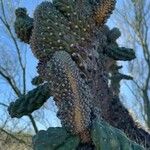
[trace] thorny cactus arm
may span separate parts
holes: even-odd
[[[9,113],[12,116],[10,117],[15,117],[20,118],[25,115],[31,114],[34,111],[40,108],[48,99],[51,95],[49,94],[51,93],[49,88],[47,84],[43,84],[45,85],[42,85],[36,88],[29,92],[28,93],[26,96],[22,96],[22,97],[18,99],[14,102],[11,103],[8,109]]]
[[[117,65],[116,61],[111,67],[110,69],[109,67],[109,73],[111,74],[109,78],[111,80],[110,87],[112,89],[113,95],[118,95],[119,97],[120,89],[120,84],[121,80],[133,80],[133,76],[132,78],[131,76],[120,73],[119,70],[120,68],[121,70],[122,66],[121,67]]]
[[[77,51],[76,46],[80,45],[80,47],[85,47],[88,41],[90,41],[90,37],[92,33],[92,31],[96,28],[94,19],[96,15],[100,15],[99,16],[98,20],[102,18],[103,18],[102,21],[98,21],[101,26],[103,25],[103,21],[110,15],[115,5],[115,0],[101,1],[97,1],[97,10],[93,10],[94,6],[93,3],[83,0],[82,2],[80,1],[74,1],[70,0],[66,1],[54,0],[53,4],[49,2],[44,2],[40,4],[37,8],[34,13],[34,26],[33,33],[31,39],[31,44],[32,50],[35,55],[37,58],[46,57],[47,55],[51,55],[53,52],[58,51],[64,49],[68,52],[71,53],[75,51]],[[103,14],[100,14],[100,10],[104,12]],[[94,13],[97,12],[96,14]]]
[[[116,44],[116,40],[121,36],[121,33],[119,29],[117,28],[113,28],[113,29],[109,31],[107,36],[108,44],[105,49],[104,51],[104,55],[105,54],[109,57],[115,60],[128,61],[130,61],[136,58],[135,53],[133,49],[123,47],[119,47],[117,43]]]
[[[14,25],[15,31],[19,39],[24,42],[29,44],[29,41],[32,33],[33,25],[33,19],[31,18],[27,15],[27,11],[26,8],[18,8],[18,10],[17,8],[15,12],[16,16],[16,20]]]
[[[133,77],[119,73],[120,72],[114,72],[113,75],[112,73],[110,78],[111,82],[110,88],[112,89],[113,95],[119,95],[120,91],[120,84],[117,83],[120,83],[121,80],[133,80]]]
[[[135,141],[140,144],[146,146],[144,147],[149,148],[150,146],[150,134],[143,129],[136,123],[132,117],[129,112],[121,102],[119,98],[120,86],[120,80],[112,80],[116,77],[114,76],[119,73],[119,69],[123,68],[118,66],[117,67],[117,62],[112,59],[109,59],[112,57],[108,57],[108,63],[104,64],[106,65],[105,69],[110,62],[110,64],[107,70],[107,74],[111,74],[112,75],[111,86],[110,84],[111,92],[111,97],[104,101],[100,101],[102,116],[109,124],[121,130],[126,133],[126,134],[130,139]],[[116,28],[107,32],[108,46],[111,45],[115,45],[117,48],[116,41],[120,34],[118,30]],[[116,31],[116,34],[113,32]],[[112,100],[107,100],[110,99]]]
[[[63,51],[58,51],[60,52],[55,52],[53,56],[47,64],[47,77],[46,79],[50,86],[53,92],[54,99],[59,110],[58,111],[58,118],[60,118],[62,125],[63,126],[70,132],[74,134],[80,134],[82,140],[87,141],[85,140],[89,140],[88,133],[86,134],[86,130],[88,129],[91,124],[91,101],[92,99],[89,87],[88,86],[84,80],[80,77],[80,71],[75,63],[67,52]],[[84,136],[85,133],[85,138]]]
[[[124,79],[125,80],[133,80],[133,77],[129,76],[130,75],[126,75],[119,73],[113,73],[115,74],[111,77],[110,78],[111,80],[115,80],[114,81],[113,83],[117,81],[119,81],[119,82]]]
[[[114,47],[108,46],[105,51],[105,54],[109,57],[113,58],[115,60],[129,61],[135,59],[136,58],[135,55],[135,51],[134,53],[133,49],[131,49],[123,47]]]

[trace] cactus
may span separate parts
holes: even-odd
[[[107,64],[106,68],[108,68],[107,70],[111,76],[109,77],[111,81],[110,84],[110,88],[112,92],[112,97],[111,101],[105,101],[105,103],[106,104],[101,107],[103,114],[104,119],[107,120],[108,123],[117,128],[123,130],[121,131],[125,132],[129,139],[133,140],[149,149],[150,145],[150,134],[143,129],[139,124],[135,123],[132,117],[126,108],[124,107],[119,98],[120,88],[120,82],[123,80],[131,80],[134,78],[133,77],[126,75],[120,73],[119,70],[123,67],[117,65],[117,61],[112,57],[108,57]],[[118,29],[116,28],[113,29],[109,31],[107,35],[108,39],[108,47],[112,47],[115,49],[117,49],[118,45],[115,40],[118,40],[115,38],[119,38],[120,34]],[[128,60],[133,60],[131,59],[135,57],[135,54],[133,50],[130,51],[130,49],[122,48],[124,49],[121,53],[118,51],[119,53],[117,54],[116,52],[116,56],[121,60],[120,58],[125,61]],[[115,33],[112,33],[116,31],[116,35]],[[109,38],[111,37],[116,37],[114,38]],[[104,103],[101,103],[101,105],[104,104]],[[110,51],[108,52],[111,52],[111,48]],[[108,56],[110,55],[105,54]],[[124,54],[124,55],[121,54],[125,53]],[[124,119],[119,119],[122,118]],[[138,137],[139,139],[136,138]]]
[[[143,147],[138,145],[134,142],[127,138],[126,136],[121,130],[114,128],[105,122],[103,121],[94,120],[92,131],[92,133],[91,133],[94,144],[95,145],[97,150],[118,150],[116,149],[125,150],[144,150],[144,148]]]
[[[129,49],[124,47],[107,47],[107,49],[105,51],[106,55],[114,59],[114,60],[118,60],[129,61],[135,59],[135,51],[134,53],[133,49]]]
[[[20,98],[11,104],[8,110],[11,116],[20,118],[24,115],[27,115],[38,109],[47,101],[50,96],[53,96],[58,109],[57,117],[60,118],[62,124],[62,128],[54,128],[47,131],[42,131],[37,134],[33,140],[34,149],[72,149],[110,149],[115,149],[118,145],[127,148],[132,149],[137,146],[127,138],[124,134],[104,123],[100,120],[105,119],[112,126],[119,128],[120,127],[127,135],[140,144],[143,144],[143,136],[139,136],[140,141],[137,141],[137,138],[131,134],[130,130],[126,129],[120,118],[123,113],[126,124],[130,120],[128,124],[130,129],[132,129],[134,122],[130,115],[113,92],[115,87],[111,88],[108,83],[109,73],[113,74],[111,80],[117,80],[118,83],[121,79],[132,79],[132,77],[117,72],[116,75],[112,70],[112,66],[116,66],[116,60],[131,60],[135,58],[135,54],[132,49],[122,48],[119,47],[116,41],[121,35],[120,31],[116,28],[110,29],[104,24],[112,12],[116,2],[115,0],[75,0],[54,0],[53,3],[49,2],[43,2],[39,5],[37,7],[34,13],[34,22],[31,23],[33,28],[29,30],[27,25],[22,32],[19,22],[26,22],[27,15],[26,11],[23,11],[26,17],[16,17],[16,21],[19,27],[15,28],[18,37],[27,43],[30,43],[32,51],[35,56],[39,61],[37,68],[39,75],[31,82],[39,87],[31,91],[25,96]],[[140,135],[140,129],[135,125],[134,127],[135,135]],[[64,134],[58,142],[56,139],[59,131]],[[149,134],[142,129],[141,132],[149,138]],[[147,147],[150,147],[149,139],[147,142]],[[99,124],[95,123],[95,119],[99,120]],[[104,124],[106,128],[101,128]],[[111,130],[113,131],[112,135],[110,134]],[[54,137],[55,140],[50,140]],[[107,140],[109,144],[106,144]],[[27,36],[28,38],[23,38]]]
[[[90,108],[91,104],[91,94],[88,85],[87,86],[85,82],[80,76],[80,72],[74,61],[73,61],[68,53],[64,51],[59,51],[61,52],[55,52],[53,56],[50,61],[50,62],[47,63],[47,78],[48,84],[50,81],[50,87],[54,94],[55,102],[59,109],[58,114],[58,116],[62,122],[62,125],[66,127],[66,129],[67,129],[73,133],[76,134],[80,133],[87,129],[90,125],[90,116],[91,112]],[[74,122],[74,124],[71,123]]]
[[[118,28],[114,28],[108,32],[107,35],[108,45],[105,47],[104,54],[106,54],[106,55],[114,60],[129,61],[130,61],[136,58],[135,53],[133,49],[123,47],[119,47],[117,43],[116,44],[116,40],[121,36],[121,33]]]
[[[68,133],[67,132],[64,128],[50,128],[46,131],[39,131],[39,133],[35,136],[33,137],[33,141],[34,149],[37,150],[75,150],[78,146],[79,142],[79,138],[71,135]]]
[[[94,19],[98,25],[104,24],[107,20],[107,18],[109,18],[112,12],[112,11],[114,8],[116,1],[117,0],[98,0],[98,2],[97,6],[98,4],[97,8],[94,13]]]
[[[31,35],[33,27],[33,19],[31,18],[27,15],[27,11],[26,8],[18,8],[18,10],[17,8],[15,12],[16,16],[16,20],[14,25],[15,31],[19,39],[20,38],[21,40],[22,41],[29,44],[29,42]]]
[[[78,149],[95,150],[93,149],[100,150],[119,150],[117,149],[124,150],[144,150],[144,148],[143,147],[138,145],[134,142],[128,139],[124,133],[122,131],[115,128],[114,128],[105,122],[103,121],[94,120],[93,123],[93,125],[91,131],[91,135],[93,142],[93,146],[94,144],[95,148],[89,147],[85,147],[88,145],[81,146],[80,142],[79,137],[75,136],[73,136],[67,132],[64,128],[50,128],[46,131],[39,131],[39,133],[33,137],[34,149],[37,150],[74,150]],[[59,137],[59,141],[58,139]]]
[[[116,41],[121,35],[121,33],[119,29],[117,28],[113,28],[109,33],[108,38],[108,40],[111,44],[111,42],[116,42]]]
[[[23,96],[18,99],[14,102],[11,102],[9,107],[8,110],[11,116],[11,117],[15,117],[19,118],[25,115],[27,115],[31,113],[35,110],[39,109],[47,100],[51,95],[49,94],[51,93],[49,88],[48,88],[47,84],[46,84],[39,86],[31,91],[29,92],[28,93],[25,97]]]
[[[44,82],[40,76],[37,76],[33,78],[31,82],[33,85],[37,86],[43,83]]]

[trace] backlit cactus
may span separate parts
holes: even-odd
[[[117,101],[116,104],[112,86],[109,87],[109,74],[112,74],[112,66],[116,65],[116,60],[131,60],[135,58],[134,50],[125,48],[119,47],[116,41],[121,35],[120,31],[116,28],[110,29],[104,24],[114,9],[116,1],[114,0],[54,0],[53,3],[49,2],[43,2],[39,5],[37,7],[34,13],[34,22],[31,23],[33,27],[29,32],[28,40],[31,46],[32,51],[37,59],[39,60],[37,68],[38,74],[40,75],[31,82],[38,87],[31,91],[25,96],[20,98],[9,106],[9,112],[12,117],[21,117],[29,114],[35,110],[40,108],[48,99],[52,95],[58,108],[57,116],[61,120],[62,126],[68,133],[66,134],[77,135],[61,145],[63,146],[58,148],[57,149],[74,149],[79,144],[77,150],[86,149],[108,149],[120,147],[122,141],[127,142],[127,148],[131,148],[130,142],[126,137],[113,133],[111,137],[108,137],[110,129],[106,124],[106,128],[100,128],[100,125],[97,126],[93,125],[95,119],[99,120],[103,119],[109,122],[113,126],[119,128],[119,124],[124,132],[130,136],[130,131],[123,127],[127,126],[121,123],[123,119],[120,120],[120,116],[124,115],[125,122],[132,121],[128,123],[131,129],[133,123],[133,119],[129,115],[128,111],[124,108],[122,104]],[[44,149],[44,144],[46,143],[49,149],[56,149],[54,144],[59,144],[54,141],[51,143],[49,135],[44,132],[40,132],[34,140],[34,148],[37,149]],[[17,35],[27,35],[19,29],[21,28],[19,21],[24,22],[27,20],[21,16],[21,18],[15,17],[19,27],[15,28]],[[121,80],[123,78],[128,79],[128,76],[117,73],[113,78]],[[48,142],[43,142],[43,145],[35,145],[40,140],[44,139]],[[138,126],[134,126],[137,131],[135,135],[139,134]],[[143,139],[139,142],[135,137],[131,138],[141,144]],[[73,148],[71,146],[72,141],[76,141]],[[91,133],[92,130],[98,130],[99,136],[95,131]],[[116,106],[123,111],[117,111]],[[143,131],[142,131],[143,135],[149,135]],[[120,137],[124,140],[118,140],[118,136]],[[101,138],[106,137],[106,142]],[[76,137],[80,137],[80,145],[78,139]],[[97,144],[94,137],[97,137]],[[101,126],[104,123],[100,122]],[[17,36],[21,39],[23,37]],[[115,103],[116,107],[112,104]],[[44,135],[43,139],[40,138]],[[62,137],[62,143],[64,140]]]

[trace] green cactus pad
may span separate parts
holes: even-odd
[[[20,118],[25,115],[27,115],[31,113],[35,110],[39,109],[46,101],[51,95],[49,94],[51,94],[50,90],[46,84],[39,86],[36,88],[30,91],[29,91],[27,95],[21,97],[14,102],[11,103],[8,109],[9,113],[12,116],[10,117],[15,117]]]
[[[95,120],[93,124],[92,130],[91,133],[92,138],[95,146],[96,146],[96,150],[144,150],[144,148],[143,147],[138,145],[134,142],[128,139],[124,133],[120,130],[111,126],[105,122],[103,121],[101,121]]]
[[[107,47],[105,51],[106,55],[110,57],[115,60],[128,61],[135,59],[136,57],[135,58],[135,53],[133,49],[131,49],[123,47],[114,47],[110,45],[110,46]]]
[[[37,135],[33,137],[33,146],[34,150],[76,150],[77,147],[79,143],[79,138],[74,136],[71,136],[64,128],[60,128],[59,127],[55,128],[50,128],[46,131],[39,131],[39,133],[37,133]]]

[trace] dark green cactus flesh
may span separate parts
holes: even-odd
[[[50,89],[49,89],[47,84],[44,84],[29,92],[28,93],[26,96],[23,96],[18,99],[14,102],[11,103],[8,109],[9,113],[10,113],[11,117],[15,117],[19,118],[25,115],[29,115],[31,113],[35,110],[39,109],[48,99],[51,95],[50,96],[51,92]]]
[[[95,147],[96,145],[96,150],[144,150],[144,148],[143,147],[138,145],[134,142],[128,139],[124,133],[121,130],[114,128],[106,123],[106,122],[95,120],[93,124],[92,133],[92,139],[94,143]]]
[[[37,150],[76,150],[76,149],[78,146],[79,142],[79,138],[74,136],[72,136],[68,133],[67,132],[64,128],[50,128],[46,131],[39,131],[39,133],[35,136],[33,137],[33,141],[34,149]]]
[[[37,86],[43,83],[44,82],[42,78],[39,76],[37,76],[33,78],[31,82],[33,85]]]
[[[66,49],[66,51],[70,52],[70,53],[75,51],[74,47],[78,46],[79,45],[84,47],[85,43],[89,42],[90,40],[90,36],[95,28],[94,21],[94,15],[92,10],[92,6],[90,2],[83,0],[81,4],[80,1],[74,1],[70,0],[64,1],[60,0],[56,0],[52,3],[48,2],[44,2],[39,5],[35,11],[34,16],[34,26],[33,33],[31,39],[31,45],[33,52],[37,58],[40,58],[46,55],[49,55],[55,51]],[[109,5],[109,2],[103,2],[101,6],[101,2],[97,2],[100,6],[97,6],[98,8],[101,7],[100,10],[107,9],[108,9],[102,17],[105,18],[111,11],[112,5],[114,8],[115,2],[111,1],[111,5]],[[103,22],[104,21],[102,21],[101,26]]]
[[[109,33],[108,37],[108,41],[111,42],[116,42],[116,41],[121,35],[121,33],[119,29],[117,28],[113,28]]]
[[[24,8],[18,8],[18,10],[17,8],[15,12],[16,16],[16,20],[14,25],[15,31],[18,37],[22,41],[29,44],[29,42],[31,35],[33,27],[33,19],[28,16],[27,14],[27,10]]]
[[[135,53],[133,49],[131,49],[123,47],[114,47],[108,46],[106,50],[105,51],[106,55],[114,59],[115,60],[129,61],[135,59],[136,57],[135,58]]]
[[[19,8],[15,10],[15,13],[16,17],[26,17],[27,13],[27,12],[26,8]]]

